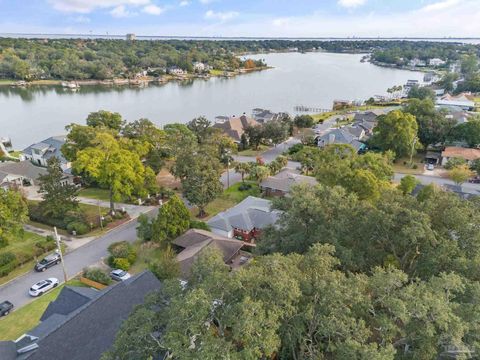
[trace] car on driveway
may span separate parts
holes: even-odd
[[[434,166],[433,164],[428,164],[427,166],[427,170],[433,171],[435,167]]]
[[[47,256],[35,265],[34,270],[38,272],[42,272],[47,270],[50,267],[58,264],[62,261],[61,260],[60,254],[55,252]]]
[[[9,314],[14,307],[14,306],[11,302],[7,301],[3,301],[5,302],[0,303],[0,316],[5,316]]]
[[[129,273],[123,270],[119,269],[115,269],[110,272],[110,277],[114,280],[119,281],[123,281],[128,279],[132,276]]]
[[[51,290],[59,285],[59,280],[55,278],[49,278],[45,280],[43,280],[33,285],[29,290],[29,295],[33,297],[38,297]]]

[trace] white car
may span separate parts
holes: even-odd
[[[38,297],[56,287],[59,285],[59,280],[56,278],[49,278],[45,280],[43,280],[33,285],[29,290],[29,295],[33,297]]]
[[[120,281],[124,281],[130,278],[131,276],[129,273],[123,270],[119,269],[115,269],[111,271],[110,276],[113,280]]]
[[[432,164],[428,164],[427,166],[427,170],[431,171],[434,170],[434,165]]]

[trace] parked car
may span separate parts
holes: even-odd
[[[119,281],[123,281],[128,279],[132,276],[129,273],[123,270],[119,269],[115,269],[110,272],[110,277],[114,280]]]
[[[59,280],[55,278],[49,278],[45,280],[43,280],[33,285],[29,290],[29,292],[30,296],[35,297],[41,296],[43,294],[49,291],[58,286],[59,282]]]
[[[14,306],[11,302],[7,301],[3,301],[5,302],[0,303],[0,316],[5,316],[9,314],[10,312],[14,307]]]
[[[47,256],[35,265],[34,270],[40,272],[46,271],[49,267],[59,264],[61,261],[60,253],[54,253]]]
[[[480,177],[474,177],[476,178],[469,179],[468,182],[478,184],[480,183]]]
[[[435,168],[433,164],[428,164],[427,166],[427,170],[431,170],[430,171],[434,170],[434,168]]]

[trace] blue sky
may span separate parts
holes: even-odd
[[[65,33],[124,34],[130,32],[142,35],[217,36],[270,36],[274,37],[371,36],[375,37],[396,36],[442,37],[447,36],[480,36],[480,0],[0,0],[0,33]]]

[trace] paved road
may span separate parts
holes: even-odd
[[[112,243],[125,240],[131,242],[135,241],[137,237],[136,232],[137,220],[133,220],[114,229],[108,233],[69,253],[64,257],[68,279],[72,278],[82,271],[86,266],[96,263],[108,255],[107,250],[108,246]],[[18,308],[33,300],[28,294],[28,289],[35,283],[41,280],[51,277],[57,278],[63,283],[63,277],[62,266],[56,265],[42,273],[32,271],[0,287],[0,301],[9,300]],[[149,215],[154,217],[156,210],[150,210]]]
[[[437,176],[419,175],[414,175],[422,184],[427,185],[434,183],[439,186],[448,185],[455,185],[454,182],[448,179]],[[462,192],[469,193],[475,195],[480,195],[480,184],[464,183],[462,186]],[[395,173],[394,177],[394,181],[399,182],[406,174]]]

